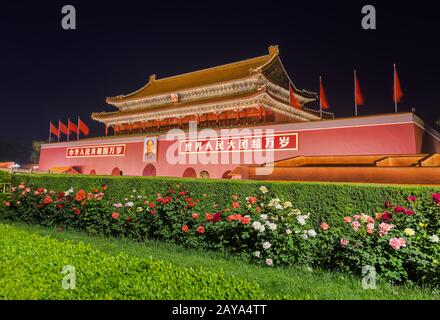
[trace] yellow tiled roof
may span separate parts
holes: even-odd
[[[154,75],[150,76],[150,81],[142,88],[130,94],[115,97],[107,98],[109,104],[126,101],[134,100],[150,96],[192,88],[245,78],[251,75],[251,71],[259,68],[263,68],[267,66],[278,57],[279,52],[276,46],[269,47],[269,54],[262,56],[233,63],[223,65],[161,79],[155,79]]]

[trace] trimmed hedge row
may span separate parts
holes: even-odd
[[[221,207],[231,206],[231,196],[235,194],[245,196],[253,194],[255,190],[262,185],[267,186],[274,196],[293,203],[294,207],[299,209],[303,212],[312,212],[312,218],[317,221],[324,220],[329,222],[338,221],[340,217],[357,213],[361,208],[366,213],[382,212],[385,201],[399,203],[411,194],[422,200],[431,201],[430,195],[440,191],[440,187],[430,186],[412,186],[337,183],[271,182],[204,179],[194,179],[159,177],[123,177],[101,176],[70,175],[32,174],[14,174],[11,182],[16,185],[22,182],[55,190],[67,190],[72,186],[75,190],[82,189],[91,189],[103,185],[109,185],[109,190],[106,197],[117,202],[124,198],[130,190],[135,189],[140,194],[154,195],[158,193],[165,193],[169,188],[177,185],[191,193],[205,193],[210,201],[214,201]]]
[[[23,231],[11,226],[0,224],[0,299],[137,299],[211,299],[262,299],[267,298],[258,284],[234,277],[226,277],[221,273],[211,272],[201,268],[194,269],[177,267],[165,262],[135,257],[122,254],[115,256],[93,249],[90,245],[68,241],[61,242],[54,239]],[[74,266],[76,275],[76,290],[65,290],[62,286],[62,280],[64,276],[61,272],[63,267],[69,265]]]

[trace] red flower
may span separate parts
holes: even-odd
[[[205,232],[205,227],[202,225],[196,228],[196,232],[200,234],[204,234]]]
[[[183,231],[181,232],[187,233],[189,230],[189,226],[188,225],[184,225],[185,226],[182,226],[181,230]]]
[[[407,197],[407,201],[411,202],[415,202],[416,201],[416,197],[413,195],[411,195]]]
[[[8,201],[4,203],[6,205],[4,206],[10,207],[11,203],[11,202]]]
[[[38,187],[36,191],[40,192],[38,193],[43,193],[45,189],[41,187],[39,189]]]
[[[409,216],[416,214],[415,213],[414,211],[410,209],[406,209],[403,213],[406,215],[410,215]]]
[[[206,212],[205,215],[205,220],[208,221],[212,221],[214,219],[214,215],[213,215],[210,213]]]
[[[117,212],[113,212],[112,214],[112,218],[116,220],[117,218],[118,220],[119,214]]]
[[[127,222],[131,222],[132,220],[131,216],[130,218],[129,216],[127,219]]]
[[[43,204],[46,205],[47,205],[53,202],[52,198],[50,196],[46,196],[43,200]]]
[[[389,201],[385,201],[384,204],[385,208],[391,208],[393,206],[391,202]]]
[[[391,220],[391,216],[388,212],[384,212],[383,214],[382,212],[381,219],[386,222],[390,220]]]
[[[325,231],[329,229],[329,225],[327,223],[323,222],[320,224],[320,228]]]
[[[256,212],[259,213],[263,210],[262,209],[261,207],[256,207]]]
[[[155,215],[156,214],[156,210],[152,210],[151,209],[150,214]]]
[[[242,219],[242,215],[240,214],[236,214],[234,215],[229,215],[227,218],[228,222],[229,221],[241,220]]]
[[[74,209],[74,211],[76,215],[80,215],[81,213],[82,212],[78,209]]]
[[[191,202],[187,205],[190,207],[194,207],[195,205],[195,203],[193,202]]]
[[[197,213],[193,213],[192,216],[193,219],[198,219],[199,215]]]
[[[406,209],[401,206],[397,206],[396,208],[395,206],[394,212],[396,213],[400,213],[406,211],[404,210]]]
[[[104,184],[103,186],[102,184],[102,190],[105,191],[107,190],[108,186]]]
[[[212,220],[213,222],[217,222],[221,221],[222,215],[222,213],[220,212],[216,212],[218,213],[215,213],[213,218]]]
[[[178,195],[183,195],[181,196],[186,195],[186,192],[182,191],[178,193],[180,194]]]
[[[163,198],[162,197],[158,197],[157,200],[157,202],[162,203],[163,202]]]
[[[187,197],[186,200],[187,203],[189,203],[193,200],[189,197]]]
[[[58,209],[62,209],[62,204],[58,203],[57,206]]]
[[[58,198],[63,198],[65,195],[65,193],[63,192],[59,192],[58,194]]]
[[[251,219],[246,217],[242,217],[240,220],[241,223],[245,225],[250,223]]]
[[[154,208],[155,206],[155,204],[154,203],[150,203],[149,206],[150,208]]]
[[[234,209],[241,207],[240,206],[239,202],[234,202],[233,201],[232,206]]]
[[[257,198],[255,197],[249,197],[248,200],[249,203],[252,204],[256,203],[257,202]]]
[[[25,186],[23,182],[19,185],[18,189],[19,188],[21,190],[25,189]]]
[[[80,202],[86,199],[87,195],[88,194],[84,191],[86,190],[80,189],[82,190],[79,190],[75,197],[76,201]]]

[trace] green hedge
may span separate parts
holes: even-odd
[[[162,299],[264,299],[265,295],[260,287],[255,283],[242,280],[236,277],[226,277],[221,273],[213,272],[200,268],[195,269],[178,267],[161,261],[139,258],[122,254],[114,256],[92,248],[90,245],[68,241],[61,242],[54,239],[23,231],[11,226],[0,224],[0,299]],[[63,290],[61,282],[64,276],[61,272],[63,267],[68,265],[75,267],[76,277],[76,290]]]
[[[67,190],[72,186],[76,191],[80,188],[90,189],[104,184],[108,186],[107,196],[116,202],[124,198],[134,189],[139,193],[154,195],[158,193],[165,193],[167,189],[178,184],[188,191],[195,194],[205,193],[208,200],[217,203],[221,207],[230,206],[232,194],[244,195],[253,195],[259,186],[264,185],[268,187],[274,195],[284,200],[293,202],[293,206],[305,213],[310,212],[316,221],[323,220],[331,222],[336,218],[357,213],[361,209],[368,213],[382,212],[384,208],[384,201],[390,201],[399,205],[408,195],[412,194],[423,200],[431,201],[430,194],[440,191],[440,187],[430,186],[358,184],[342,183],[280,182],[233,180],[195,179],[159,177],[122,177],[75,175],[29,174],[15,174],[12,178],[13,185],[22,182],[55,190]]]

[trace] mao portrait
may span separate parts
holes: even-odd
[[[155,137],[149,137],[145,139],[144,145],[144,149],[143,158],[144,162],[155,162],[157,159],[157,138]]]

